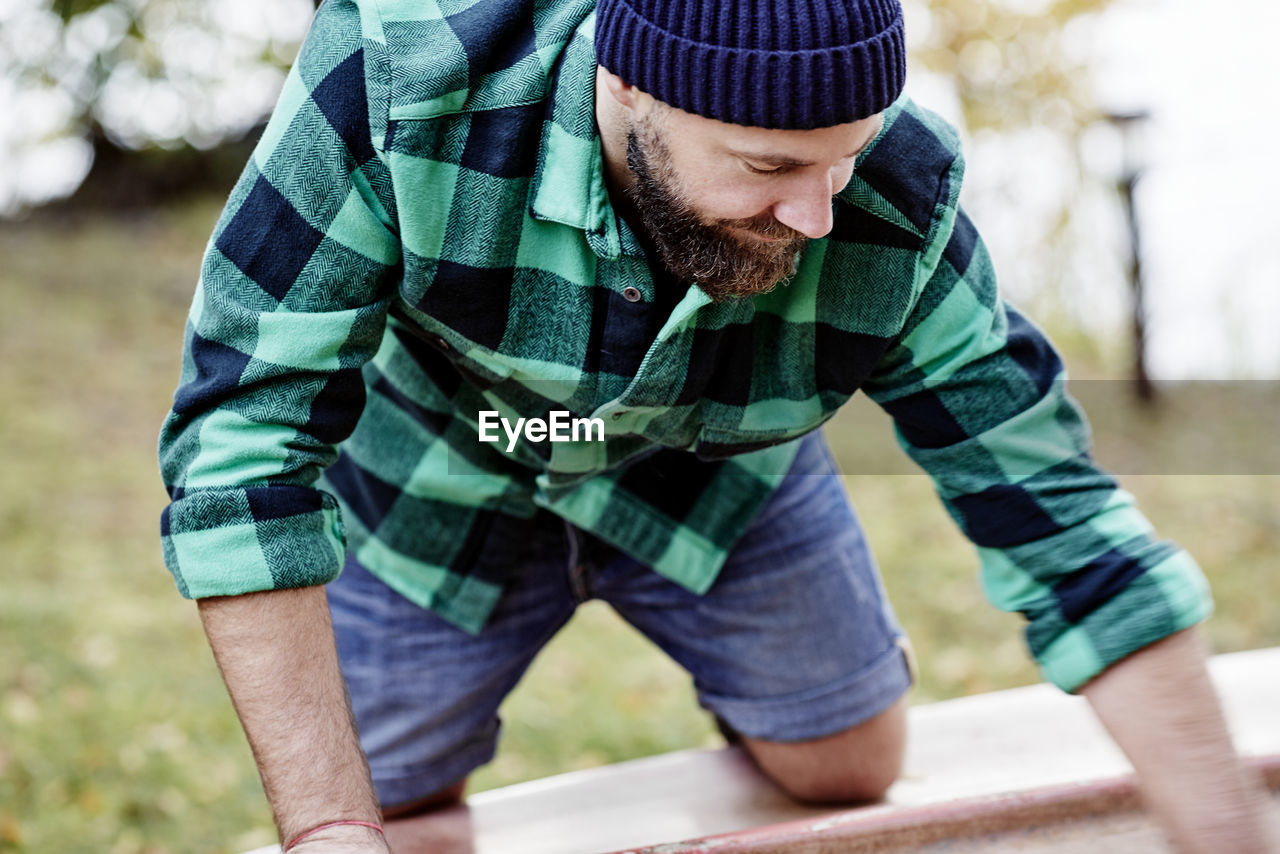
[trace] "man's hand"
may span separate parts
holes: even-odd
[[[1263,820],[1263,794],[1259,781],[1247,773],[1236,756],[1219,703],[1206,671],[1204,647],[1195,629],[1187,629],[1158,642],[1118,662],[1082,689],[1100,720],[1132,762],[1138,774],[1146,802],[1168,834],[1176,850],[1190,854],[1270,854],[1274,851]]]
[[[291,840],[309,829],[344,818],[379,823],[380,815],[368,767],[358,742],[338,662],[324,587],[309,587],[199,600],[199,609],[209,641],[250,744],[283,841]],[[304,839],[290,853],[387,852],[387,846],[375,830],[355,825],[345,825],[326,829]]]

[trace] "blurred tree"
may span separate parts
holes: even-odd
[[[1106,57],[1099,55],[1099,35],[1104,15],[1118,0],[902,0],[907,7],[908,41],[917,76],[921,70],[937,84],[929,91],[951,96],[951,115],[968,138],[970,180],[965,201],[991,245],[1006,288],[1016,299],[1033,302],[1037,315],[1057,317],[1096,335],[1108,333],[1122,323],[1126,311],[1126,223],[1114,188],[1120,165],[1114,174],[1096,174],[1113,166],[1084,160],[1089,149],[1098,150],[1099,135],[1115,137],[1106,120],[1107,106],[1096,71]],[[1100,140],[1114,149],[1118,139]]]
[[[1113,0],[931,0],[917,9],[918,0],[908,0],[908,23],[924,23],[923,32],[910,33],[914,61],[952,81],[962,108],[964,123],[971,133],[1029,125],[1045,126],[1069,135],[1099,118],[1087,54],[1087,29]]]
[[[0,175],[0,213],[73,191],[96,161],[98,172],[140,168],[156,176],[167,169],[171,174],[154,186],[182,187],[209,165],[199,153],[244,136],[268,113],[315,7],[308,0],[38,0],[0,2],[0,111],[11,117],[0,130],[0,151],[8,165]],[[135,200],[147,194],[135,192],[126,196]],[[154,160],[157,168],[140,167]]]

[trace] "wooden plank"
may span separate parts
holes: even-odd
[[[739,749],[689,750],[530,782],[470,796],[464,806],[387,825],[396,854],[594,854],[621,851],[680,852],[925,851],[942,839],[992,845],[996,834],[1057,833],[1060,842],[1070,833],[1113,835],[1122,840],[1158,839],[1158,833],[1137,813],[1130,766],[1102,730],[1083,699],[1066,695],[1051,686],[1039,685],[911,708],[909,745],[904,775],[881,804],[842,810],[806,807],[793,803],[759,773]],[[1239,750],[1280,784],[1280,648],[1217,656],[1209,664]],[[1118,852],[1150,849],[1096,848]],[[948,851],[987,850],[951,847]]]

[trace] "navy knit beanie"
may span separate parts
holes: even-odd
[[[626,82],[681,110],[728,123],[769,128],[808,129],[852,122],[880,112],[896,100],[903,87],[906,75],[902,11],[898,0],[598,0],[595,42],[598,62]]]

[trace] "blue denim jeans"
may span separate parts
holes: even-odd
[[[805,741],[847,729],[887,709],[911,684],[905,638],[883,593],[877,570],[825,443],[817,432],[805,438],[787,478],[733,550],[711,590],[695,595],[591,536],[550,516],[535,536],[535,556],[504,595],[483,631],[474,637],[402,597],[352,560],[327,589],[339,653],[361,737],[380,799],[388,807],[422,798],[456,782],[494,756],[500,729],[498,707],[542,647],[587,599],[602,599],[691,673],[700,703],[730,729],[755,739]]]

